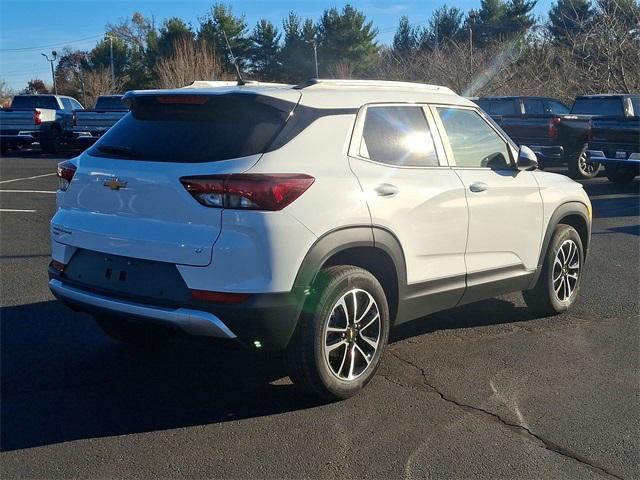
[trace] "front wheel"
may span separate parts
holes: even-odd
[[[567,162],[570,177],[579,180],[591,179],[596,177],[601,169],[601,164],[596,162],[589,161],[587,153],[587,146],[585,145],[581,150],[570,156]]]
[[[334,266],[321,271],[314,287],[314,293],[306,304],[294,335],[286,352],[285,358],[290,377],[295,384],[315,395],[328,400],[344,399],[353,396],[369,382],[378,368],[389,334],[389,311],[385,293],[379,282],[369,271],[353,266]]]
[[[558,314],[568,309],[575,301],[579,292],[584,260],[584,252],[581,239],[577,231],[571,225],[559,224],[555,230],[546,253],[540,276],[534,288],[523,292],[523,297],[527,305],[539,314],[546,316]]]

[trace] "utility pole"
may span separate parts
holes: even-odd
[[[473,63],[473,32],[472,27],[475,22],[477,15],[474,11],[469,14],[468,30],[469,32],[469,64],[470,86],[469,94],[472,95],[473,93],[471,89],[473,82],[473,74],[474,70]]]
[[[112,81],[115,84],[114,60],[113,53],[113,38],[111,35],[107,35],[110,41],[110,65]]]
[[[57,52],[55,51],[50,52],[52,56],[51,60],[46,53],[41,53],[50,64],[51,68],[52,79],[54,88],[54,92],[57,96],[57,88],[56,81],[53,64],[55,61],[57,56]]]
[[[319,78],[318,64],[317,49],[317,43],[315,39],[312,39],[312,40],[305,42],[313,45],[314,52],[315,68],[315,78]]]

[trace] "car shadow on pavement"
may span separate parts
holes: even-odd
[[[56,301],[4,307],[0,312],[1,326],[0,348],[1,360],[0,450],[7,451],[75,440],[210,424],[275,414],[320,406],[320,402],[299,391],[287,380],[281,356],[259,355],[211,342],[180,339],[151,351],[142,352],[122,345],[106,337],[88,316],[72,312]],[[431,316],[394,328],[392,341],[441,329],[474,327],[481,325],[523,321],[533,318],[526,310],[501,299],[492,299]]]
[[[595,218],[632,217],[638,216],[640,209],[640,179],[636,178],[632,183],[620,185],[609,182],[583,183],[585,189],[591,200]]]

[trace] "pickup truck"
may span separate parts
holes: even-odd
[[[92,144],[127,113],[128,108],[122,101],[122,95],[106,95],[98,97],[94,109],[76,111],[73,115],[71,135],[74,145],[86,148]]]
[[[588,141],[587,155],[590,160],[605,165],[605,174],[611,182],[624,184],[631,182],[640,172],[640,95],[629,95],[624,105],[626,116],[592,118]]]
[[[493,97],[481,97],[472,100],[478,105],[519,145],[525,145],[531,148],[536,155],[540,166],[544,167],[560,165],[565,162],[563,146],[559,144],[557,127],[563,114],[569,113],[569,108],[559,100],[547,97],[519,96],[495,96]]]
[[[37,94],[35,95],[18,95],[13,98],[11,106],[0,111],[0,143],[2,154],[6,153],[8,149],[39,142],[42,149],[48,153],[54,153],[58,151],[65,140],[65,132],[70,128],[74,110],[82,110],[83,106],[75,99],[71,97],[45,94]]]

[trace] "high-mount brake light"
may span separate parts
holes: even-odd
[[[157,102],[161,104],[201,105],[208,103],[209,97],[202,95],[162,95],[155,97]]]
[[[281,210],[290,204],[305,192],[315,181],[313,177],[303,174],[233,174],[192,177],[184,177],[179,180],[198,202],[207,207],[249,210],[276,211]]]
[[[58,164],[57,169],[57,175],[59,183],[59,188],[61,191],[65,191],[68,189],[69,185],[73,178],[77,168],[72,162],[67,160]]]
[[[35,110],[33,114],[33,118],[35,126],[36,125],[40,125],[42,124],[41,113],[43,113],[39,110]]]

